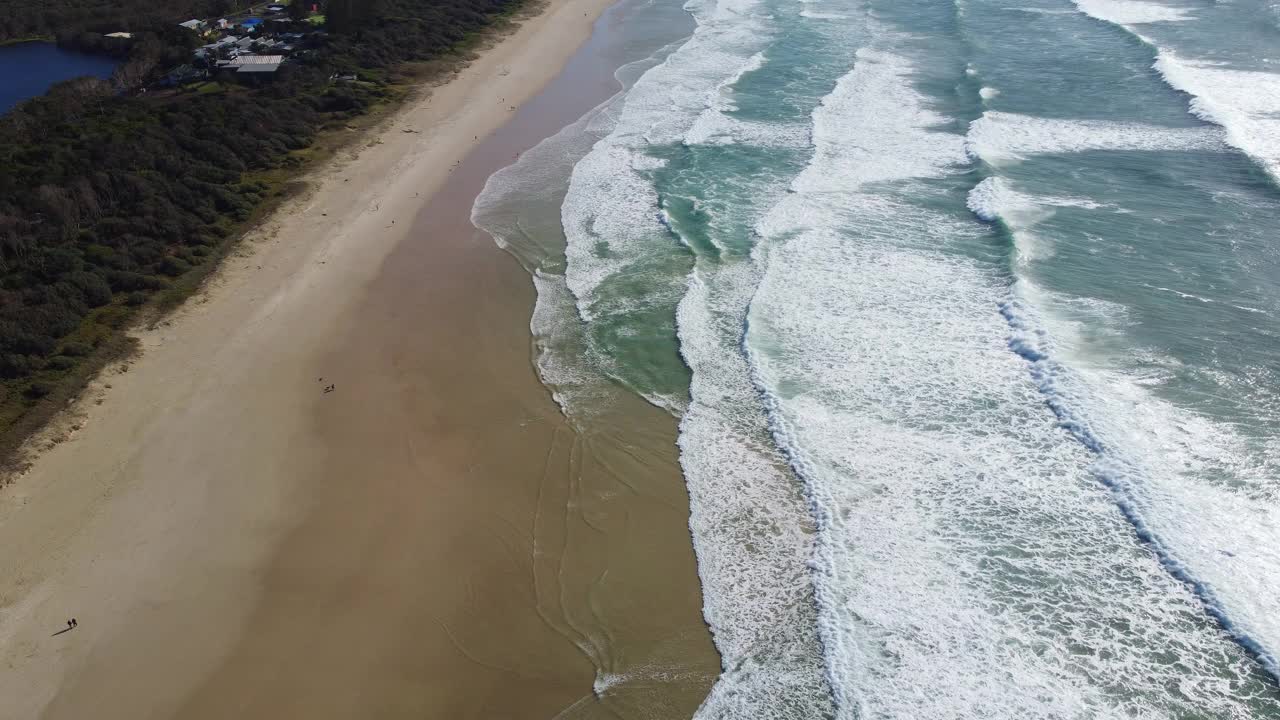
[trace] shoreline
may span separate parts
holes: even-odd
[[[47,42],[51,43],[56,41],[56,37],[52,36],[35,36],[26,38],[16,38],[5,40],[0,40],[0,47],[5,47],[31,43],[36,42]]]
[[[544,411],[551,402],[530,368],[527,329],[529,284],[510,258],[489,244],[494,295],[491,317],[507,319],[502,333],[482,333],[478,347],[501,349],[472,386],[436,371],[473,365],[426,346],[393,357],[341,350],[382,347],[419,325],[401,303],[379,304],[380,278],[429,222],[418,215],[480,142],[511,119],[511,110],[538,94],[591,34],[594,18],[611,3],[553,1],[448,81],[403,109],[367,144],[334,161],[309,195],[289,203],[236,250],[202,292],[153,329],[138,332],[143,354],[102,374],[68,417],[71,438],[47,451],[0,498],[0,641],[5,663],[0,695],[20,699],[5,710],[18,717],[154,717],[225,717],[231,706],[248,716],[295,712],[346,718],[357,707],[384,715],[421,714],[424,706],[476,712],[475,699],[505,688],[501,700],[523,710],[561,707],[591,694],[601,663],[585,654],[580,613],[563,610],[567,590],[539,553],[557,543],[561,559],[586,547],[541,522],[554,493],[542,492],[543,465],[503,512],[464,504],[472,499],[447,482],[495,452],[469,443],[505,416],[514,431],[496,437],[514,450],[486,472],[489,501],[510,496],[510,473],[527,473],[530,459],[576,473],[589,454]],[[410,430],[389,447],[388,405],[424,392],[423,380],[475,390],[477,381],[504,380],[458,418],[458,403],[409,406],[394,419]],[[687,526],[662,542],[684,546],[679,612],[702,622]],[[458,302],[484,293],[445,267],[428,279]],[[533,594],[506,593],[513,606],[473,610],[475,587],[501,590],[514,584]],[[455,322],[437,329],[469,333],[464,309],[441,303],[421,309]],[[468,532],[497,518],[500,528],[533,521],[530,549],[524,534],[489,527],[484,548]],[[545,648],[512,667],[467,650],[478,645],[509,661],[520,648]],[[464,637],[510,617],[512,624],[500,649],[491,637]],[[684,699],[694,708],[719,667],[712,661],[710,680],[699,675]],[[698,638],[686,616],[680,625],[706,665],[709,636]],[[75,632],[48,637],[68,616],[81,622]],[[665,467],[664,496],[683,489]],[[492,569],[468,576],[472,560],[492,561]],[[479,684],[466,681],[484,667],[498,668]],[[594,578],[580,578],[586,611]],[[264,668],[264,649],[286,653]],[[533,567],[501,560],[526,553]],[[359,369],[382,368],[364,385]],[[524,695],[505,681],[524,676]],[[549,668],[530,679],[520,666]],[[339,387],[323,394],[324,376]],[[667,509],[665,527],[680,520]],[[536,416],[510,418],[513,408]],[[449,585],[445,598],[428,596]]]

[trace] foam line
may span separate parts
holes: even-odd
[[[815,155],[784,197],[757,226],[762,239],[754,255],[763,272],[746,317],[744,349],[775,440],[803,485],[818,531],[811,567],[828,676],[840,718],[1105,718],[1194,716],[1248,717],[1248,702],[1264,693],[1256,684],[1224,685],[1219,678],[1253,678],[1257,665],[1205,618],[1200,601],[1139,542],[1106,488],[1093,475],[1097,457],[1060,427],[1020,355],[1009,351],[1010,326],[998,303],[1010,293],[1007,267],[978,259],[990,229],[940,210],[928,182],[969,170],[963,140],[916,88],[914,67],[900,54],[867,48],[814,114]],[[986,188],[995,199],[1027,201],[993,180]],[[1176,645],[1180,668],[1172,670],[1160,653]],[[1186,694],[1167,692],[1174,681]]]
[[[1134,0],[1074,0],[1080,11],[1096,19],[1122,28],[1151,49],[1155,56],[1153,68],[1169,86],[1190,96],[1189,111],[1201,119],[1226,129],[1226,142],[1253,158],[1275,181],[1280,182],[1280,74],[1255,70],[1226,67],[1218,63],[1188,58],[1158,44],[1136,27],[1148,11],[1124,9],[1133,6],[1151,6]]]
[[[1038,154],[1055,154],[1103,150],[1116,151],[1144,151],[1193,150],[1224,151],[1222,132],[1212,128],[1174,128],[1139,123],[1038,117],[1011,113],[990,111],[971,124],[966,141],[966,148],[972,157],[997,165]]]
[[[769,43],[769,25],[761,10],[760,0],[709,0],[687,4],[698,24],[692,37],[662,62],[639,78],[623,100],[615,129],[573,168],[569,191],[562,209],[562,220],[567,238],[567,284],[577,299],[578,313],[587,322],[607,314],[627,312],[635,307],[611,308],[599,291],[602,284],[645,261],[653,245],[672,235],[658,219],[659,199],[646,172],[653,168],[645,150],[650,146],[679,143],[712,103],[721,101],[720,90],[764,60],[760,54]]]
[[[1075,0],[1078,7],[1085,12],[1095,17],[1117,24],[1142,24],[1162,22],[1179,22],[1192,19],[1191,12],[1187,9],[1138,0]]]
[[[1190,562],[1175,549],[1188,544],[1172,542],[1159,531],[1162,524],[1147,517],[1161,511],[1157,503],[1176,514],[1178,506],[1194,506],[1200,518],[1200,530],[1192,545],[1210,540],[1221,548],[1227,536],[1211,529],[1219,516],[1237,518],[1231,522],[1249,526],[1238,510],[1223,510],[1234,502],[1231,498],[1209,495],[1170,497],[1180,490],[1161,478],[1181,472],[1174,461],[1164,466],[1150,466],[1172,451],[1166,442],[1161,448],[1132,448],[1105,438],[1122,436],[1112,422],[1102,422],[1111,413],[1125,413],[1125,407],[1157,406],[1142,395],[1110,408],[1101,396],[1116,394],[1128,381],[1118,376],[1088,384],[1064,362],[1053,358],[1053,344],[1043,315],[1034,311],[1051,300],[1024,278],[1016,283],[1009,298],[1000,303],[1000,310],[1012,330],[1008,347],[1029,363],[1033,380],[1061,426],[1099,458],[1093,473],[1112,494],[1120,510],[1140,540],[1148,545],[1170,575],[1189,587],[1210,617],[1279,682],[1277,656],[1255,632],[1266,626],[1265,587],[1244,594],[1263,598],[1262,609],[1225,598],[1204,575],[1214,563],[1202,557]],[[998,176],[984,179],[969,194],[969,207],[978,218],[1004,227],[1016,244],[1037,220],[1036,205],[1055,203],[1053,198],[1036,199],[1017,192]],[[1143,428],[1158,433],[1149,417],[1158,418],[1164,426],[1187,427],[1198,421],[1191,417],[1177,418],[1175,409],[1169,408],[1139,414]],[[1154,288],[1210,304],[1212,299],[1165,288]],[[1280,558],[1255,560],[1265,570],[1280,567]],[[1212,445],[1229,447],[1232,439],[1220,436]],[[1187,479],[1206,493],[1203,480]],[[1248,620],[1233,617],[1232,606]],[[1202,435],[1202,439],[1215,436],[1211,428]],[[1092,387],[1107,387],[1099,393]],[[1166,519],[1163,526],[1177,523]],[[1254,542],[1262,543],[1263,532]]]
[[[1133,467],[1095,431],[1089,420],[1075,410],[1058,392],[1063,385],[1072,381],[1065,376],[1070,372],[1042,348],[1043,331],[1030,319],[1026,305],[1012,297],[1000,304],[1000,311],[1014,332],[1009,341],[1010,349],[1029,363],[1033,377],[1062,428],[1069,432],[1084,446],[1104,461],[1097,465],[1095,475],[1111,491],[1122,514],[1133,527],[1136,536],[1150,547],[1169,574],[1190,588],[1212,618],[1280,683],[1280,665],[1275,654],[1232,618],[1218,594],[1188,566],[1151,525],[1145,517],[1128,476],[1142,473]]]
[[[720,269],[682,234],[654,180],[657,174],[678,172],[658,155],[694,145],[807,146],[808,127],[747,121],[736,117],[735,85],[768,63],[774,27],[773,11],[763,0],[722,0],[689,3],[698,25],[691,39],[638,79],[620,105],[615,127],[574,167],[561,215],[567,240],[565,281],[575,300],[579,318],[589,327],[635,328],[632,317],[669,303],[675,314],[681,353],[692,374],[689,407],[681,407],[679,446],[690,499],[690,525],[703,586],[704,614],[722,658],[724,671],[696,716],[701,719],[760,717],[801,720],[829,715],[831,702],[816,641],[817,626],[805,562],[811,542],[805,512],[786,467],[770,444],[760,408],[752,409],[753,396],[742,358],[723,350],[734,345],[734,316],[743,314],[753,282],[748,265]],[[695,266],[688,278],[671,274],[681,264],[661,262],[676,249]],[[709,242],[725,251],[714,236]]]

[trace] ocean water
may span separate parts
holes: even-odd
[[[528,268],[539,295],[531,325],[540,373],[568,417],[583,430],[621,394],[636,393],[675,415],[707,618],[724,670],[697,718],[1280,718],[1280,5],[1262,0],[699,0],[634,2],[635,61],[619,70],[619,94],[491,178],[472,218]],[[692,32],[670,33],[679,17],[693,17]]]

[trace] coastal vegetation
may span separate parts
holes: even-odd
[[[123,332],[141,309],[180,301],[255,220],[290,193],[301,170],[336,147],[357,126],[404,95],[417,70],[456,51],[479,30],[513,8],[521,0],[331,0],[323,5],[324,29],[301,56],[284,65],[266,83],[209,82],[156,91],[156,80],[171,67],[189,57],[197,38],[174,21],[229,8],[227,0],[130,0],[112,13],[112,4],[90,0],[50,0],[37,13],[23,0],[0,0],[0,38],[126,30],[134,35],[114,82],[86,78],[65,82],[0,117],[0,453],[6,455],[99,368],[129,348]]]
[[[46,0],[42,2],[27,0],[0,0],[0,41],[46,38],[75,33],[95,31],[100,34],[125,30],[129,28],[146,28],[172,24],[191,17],[200,17],[216,14],[221,6],[231,7],[234,3],[211,0],[128,0],[124,2],[114,2],[107,0]]]

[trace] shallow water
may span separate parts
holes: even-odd
[[[492,179],[474,217],[533,271],[540,295],[533,325],[542,376],[571,420],[585,427],[621,393],[637,393],[681,418],[680,445],[706,607],[725,670],[699,717],[1033,718],[1280,718],[1280,396],[1280,253],[1273,233],[1280,218],[1280,13],[1266,2],[1139,2],[1135,0],[815,0],[692,0],[696,31],[622,72],[627,90]],[[669,18],[675,7],[657,4],[647,17]]]

